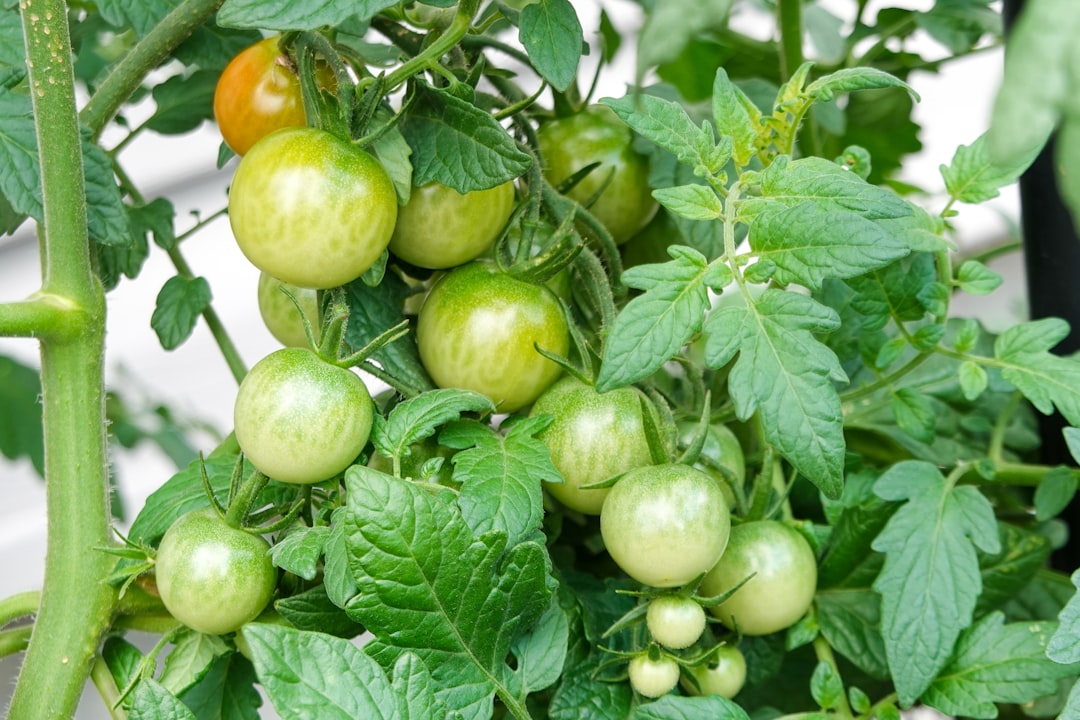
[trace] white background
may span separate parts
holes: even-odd
[[[109,385],[123,390],[125,397],[164,401],[180,415],[208,421],[223,431],[230,427],[235,384],[203,322],[188,341],[174,352],[163,352],[149,323],[157,290],[175,273],[164,252],[154,251],[136,282],[124,281],[110,296],[107,344]],[[909,80],[923,99],[916,109],[924,150],[908,162],[904,178],[930,190],[941,188],[938,166],[949,161],[957,145],[970,143],[986,129],[993,95],[1000,79],[1002,55],[994,49],[946,66],[939,76],[918,72]],[[214,171],[220,137],[213,126],[205,123],[198,131],[179,137],[142,136],[124,152],[123,161],[148,198],[168,196],[179,211],[178,232],[192,223],[189,212],[211,213],[225,206],[225,193],[234,165]],[[223,218],[184,244],[183,249],[194,272],[207,278],[214,292],[214,306],[248,366],[278,346],[260,322],[256,302],[257,273],[240,253]],[[27,462],[10,462],[0,457],[0,482],[4,499],[0,512],[0,597],[41,586],[43,568],[45,528],[44,485]],[[11,237],[0,239],[0,301],[22,299],[37,289],[40,279],[36,242],[28,224]],[[962,208],[955,240],[968,249],[1001,240],[1018,221],[1015,188],[984,208]],[[117,456],[124,503],[131,513],[176,469],[154,449],[146,447]],[[996,266],[1008,275],[1007,286],[996,294],[970,308],[996,327],[1023,311],[1023,284],[1017,257]],[[36,364],[37,349],[31,340],[0,339],[0,352]],[[632,27],[637,21],[632,4],[610,0],[603,4],[619,26]],[[0,659],[0,706],[4,705],[19,659]],[[597,27],[598,6],[592,2],[578,2],[587,40]],[[86,719],[107,717],[92,687],[78,717]],[[600,94],[620,95],[629,73],[608,75]],[[888,3],[922,9],[930,8],[932,0]],[[620,56],[620,69],[634,67],[629,48]],[[926,207],[935,213],[943,204],[941,197],[927,198]],[[762,19],[746,15],[740,21],[751,28]],[[206,450],[214,444],[209,437],[201,439]],[[836,2],[839,11],[852,3]]]

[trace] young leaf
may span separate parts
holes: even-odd
[[[1067,467],[1058,467],[1045,474],[1039,482],[1034,495],[1034,505],[1036,513],[1036,519],[1041,522],[1054,518],[1059,514],[1070,504],[1076,493],[1078,485],[1078,479],[1075,471]]]
[[[582,29],[573,5],[567,0],[543,0],[526,5],[521,11],[519,23],[519,38],[527,53],[534,68],[555,89],[561,92],[566,91],[575,80],[584,41]]]
[[[514,696],[523,704],[529,694],[548,688],[558,681],[563,672],[569,637],[569,622],[565,612],[553,594],[548,608],[532,630],[520,636],[512,643],[510,650],[517,663],[513,671],[505,665],[503,682]]]
[[[315,527],[306,527],[290,532],[274,544],[271,550],[271,556],[275,566],[307,580],[313,580],[318,572],[318,560],[322,555],[325,543],[330,531],[329,526],[317,526]]]
[[[542,481],[561,481],[561,477],[551,462],[548,448],[534,436],[549,423],[548,417],[522,419],[511,424],[504,435],[478,423],[464,422],[453,425],[440,434],[440,442],[450,447],[465,448],[453,456],[454,469],[453,480],[462,483],[458,500],[463,520],[478,534],[496,530],[505,533],[511,546],[531,536],[540,528],[543,518]]]
[[[833,99],[838,95],[859,90],[899,87],[906,89],[917,101],[919,97],[915,90],[898,78],[882,70],[871,67],[857,67],[840,69],[816,80],[806,87],[805,94],[821,102],[827,102]]]
[[[704,221],[715,220],[723,216],[723,205],[716,193],[707,186],[695,184],[657,189],[652,193],[656,200],[675,214],[688,219]]]
[[[972,361],[966,361],[960,364],[958,375],[962,391],[966,400],[973,402],[986,390],[989,382],[989,375],[983,367]]]
[[[973,295],[987,295],[997,289],[1003,282],[1003,278],[997,273],[988,268],[980,262],[973,260],[967,260],[958,268],[956,281],[961,290]]]
[[[7,357],[0,356],[0,406],[4,407],[4,412],[0,414],[0,453],[13,461],[26,456],[40,476],[44,476],[44,442],[42,428],[41,383],[38,371]]]
[[[182,634],[167,657],[159,681],[167,690],[179,696],[183,691],[192,686],[208,672],[215,658],[228,654],[233,651],[221,636],[192,631]]]
[[[132,695],[132,703],[128,713],[129,720],[197,720],[187,706],[156,681],[151,678],[145,678],[137,684]]]
[[[741,90],[730,81],[724,67],[717,68],[713,86],[712,105],[713,119],[720,137],[729,136],[732,140],[732,152],[735,162],[740,166],[747,166],[756,153],[755,144],[758,130],[757,121],[761,119],[752,117],[750,109],[752,104]]]
[[[209,304],[212,298],[209,284],[203,277],[188,278],[177,275],[169,279],[162,288],[157,297],[155,309],[151,317],[151,325],[157,334],[163,348],[173,350],[186,340],[194,329],[200,315]]]
[[[613,109],[618,116],[638,133],[674,154],[680,161],[693,168],[695,175],[702,177],[718,174],[731,156],[731,138],[721,138],[718,143],[711,127],[706,123],[700,127],[696,126],[682,106],[672,101],[646,94],[639,94],[616,99],[606,98],[601,101]]]
[[[887,501],[907,501],[893,516],[871,547],[886,554],[885,564],[873,587],[882,595],[882,627],[889,664],[902,705],[909,705],[919,698],[949,660],[959,633],[970,624],[981,585],[976,547],[992,554],[1000,550],[996,521],[989,501],[974,486],[951,486],[932,463],[912,460],[895,464],[875,483],[875,493]]]
[[[948,715],[978,718],[996,718],[999,712],[994,703],[1009,703],[1022,704],[1056,691],[1058,679],[1075,673],[1076,669],[1056,664],[1046,657],[1046,647],[1053,628],[1053,623],[1022,622],[1005,624],[1003,613],[993,612],[960,635],[954,655],[922,696],[922,701]]]
[[[834,670],[832,665],[825,661],[819,661],[811,677],[810,689],[815,701],[823,710],[837,709],[844,697],[844,689],[842,680]]]
[[[1069,325],[1056,317],[1020,324],[1003,332],[994,343],[994,354],[1002,364],[1001,376],[1014,385],[1040,412],[1050,415],[1056,407],[1071,425],[1080,425],[1080,364],[1076,360],[1053,355],[1048,351],[1068,335]]]
[[[226,0],[217,14],[217,22],[225,27],[252,28],[286,31],[293,30],[317,30],[323,27],[334,27],[355,16],[362,20],[368,20],[379,12],[395,5],[394,0],[361,0],[357,2],[338,0],[307,0],[300,2],[292,0]]]
[[[1056,663],[1065,664],[1072,664],[1080,662],[1080,594],[1075,594],[1060,612],[1059,619],[1059,626],[1054,632],[1046,648],[1046,655]],[[1075,587],[1080,588],[1080,570],[1076,570],[1071,577],[1071,582]]]
[[[617,316],[605,342],[603,360],[595,386],[601,392],[631,384],[651,374],[677,353],[693,335],[701,329],[704,314],[709,305],[706,281],[709,273],[709,266],[704,256],[692,249],[684,246],[674,246],[668,250],[674,260],[666,263],[643,265],[626,270],[622,278],[625,285],[646,291],[630,301]]]
[[[385,423],[379,423],[373,433],[372,439],[377,449],[386,456],[401,456],[409,446],[431,436],[438,428],[468,412],[495,411],[491,400],[482,394],[471,391],[454,389],[437,389],[428,391],[395,406],[389,414]]]
[[[936,415],[933,407],[926,396],[911,388],[900,388],[893,395],[891,399],[891,407],[900,428],[922,442],[932,442],[935,436],[936,422]]]
[[[710,315],[705,325],[707,338],[706,361],[710,367],[722,367],[738,352],[739,358],[729,373],[728,386],[738,417],[746,421],[757,411],[760,415],[765,440],[776,447],[789,462],[828,496],[837,497],[841,492],[845,451],[840,400],[833,382],[845,382],[847,378],[834,353],[814,337],[813,333],[827,332],[839,327],[839,319],[834,311],[801,294],[769,289],[755,303],[726,307]]]
[[[990,151],[988,134],[983,134],[970,146],[961,145],[957,149],[950,165],[942,165],[940,170],[950,197],[959,202],[976,204],[998,197],[1000,189],[1014,183],[1034,160],[1041,146],[1033,152],[1017,158],[1013,164],[1006,166],[995,163]]]
[[[543,546],[527,541],[508,548],[505,534],[494,530],[477,537],[453,504],[415,484],[356,466],[346,472],[348,510],[343,519],[349,563],[360,592],[349,604],[348,613],[375,635],[367,650],[385,667],[391,667],[403,653],[413,652],[428,664],[437,687],[436,695],[453,711],[468,719],[486,717],[494,693],[511,705],[514,700],[501,678],[511,642],[541,616],[548,606],[547,553]]]
[[[530,166],[531,158],[519,148],[503,126],[491,115],[445,90],[426,87],[418,90],[418,97],[403,120],[400,128],[413,150],[414,184],[422,185],[437,181],[462,193],[491,188],[521,176]]]
[[[363,633],[363,627],[349,618],[343,609],[333,603],[327,594],[325,585],[319,585],[303,592],[275,601],[274,608],[293,626],[300,630],[316,631],[344,638],[353,638]]]
[[[347,640],[315,632],[305,632],[278,625],[248,623],[240,632],[248,645],[257,676],[275,708],[284,720],[318,717],[325,720],[366,718],[391,720],[400,717],[399,703],[388,678],[379,664]]]

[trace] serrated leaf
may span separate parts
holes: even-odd
[[[815,605],[819,626],[823,636],[835,650],[868,675],[880,679],[889,678],[889,669],[884,642],[881,632],[881,596],[870,589],[853,587],[819,591],[815,597]]]
[[[637,705],[629,716],[630,720],[700,720],[705,717],[711,720],[748,720],[747,714],[740,706],[729,700],[718,695],[713,695],[702,697],[687,697],[671,695],[666,695],[653,701]]]
[[[1008,166],[995,163],[990,151],[988,135],[985,133],[969,146],[960,145],[957,149],[949,166],[941,165],[941,173],[950,196],[957,201],[974,204],[980,203],[998,197],[1000,189],[1017,181],[1020,176],[1035,159],[1037,151],[1017,158],[1015,162]]]
[[[208,672],[215,658],[229,653],[233,651],[221,636],[192,631],[183,634],[176,642],[166,659],[159,681],[167,690],[179,696],[184,690],[192,686]]]
[[[973,260],[966,260],[959,268],[957,272],[957,284],[963,291],[973,295],[987,295],[997,289],[1003,282],[1002,276],[991,270],[980,262]]]
[[[27,457],[39,475],[44,477],[44,443],[42,426],[41,383],[38,371],[5,356],[0,356],[0,405],[5,409],[0,415],[0,453],[12,460]]]
[[[385,423],[379,423],[371,438],[379,452],[389,457],[403,455],[411,444],[416,443],[434,434],[438,428],[468,412],[494,411],[494,403],[484,395],[472,391],[453,389],[437,389],[428,391],[396,405],[389,414]]]
[[[619,99],[605,98],[600,101],[607,105],[636,132],[672,153],[683,163],[694,169],[695,175],[702,176],[719,173],[731,155],[731,138],[715,138],[712,128],[707,124],[700,127],[694,124],[684,108],[677,103],[656,96],[641,94],[627,96]]]
[[[652,195],[659,203],[677,215],[693,220],[715,220],[723,216],[723,203],[712,189],[703,185],[692,184],[654,190]]]
[[[333,603],[328,596],[325,585],[319,585],[301,593],[277,600],[274,604],[275,609],[292,625],[300,630],[311,630],[345,638],[353,638],[363,632],[363,628],[348,617],[343,609]]]
[[[935,436],[936,422],[936,416],[933,406],[925,396],[911,388],[900,388],[893,395],[890,404],[899,427],[913,437],[923,442],[931,442]]]
[[[163,348],[170,350],[175,349],[189,337],[204,309],[211,303],[212,295],[209,284],[203,277],[189,278],[177,275],[167,281],[158,294],[154,311],[151,317],[151,325],[157,334]]]
[[[783,284],[798,283],[816,291],[826,278],[849,278],[881,267],[910,253],[910,247],[899,238],[883,230],[881,226],[853,212],[828,210],[816,203],[807,201],[790,208],[769,208],[760,213],[750,227],[750,245],[760,258],[770,260],[777,265],[776,280]]]
[[[729,373],[728,386],[738,419],[748,420],[755,412],[759,413],[765,440],[774,446],[797,470],[830,497],[838,497],[841,491],[845,450],[840,402],[834,382],[845,382],[847,378],[834,353],[813,336],[838,328],[840,320],[834,311],[801,294],[769,289],[755,303],[725,308],[710,315],[705,325],[707,340],[705,358],[710,367],[722,367],[736,351],[739,358]]]
[[[861,90],[895,87],[904,88],[918,101],[919,96],[910,86],[898,78],[882,70],[871,67],[842,68],[816,80],[806,87],[805,94],[821,102],[827,102],[844,93]]]
[[[1001,376],[1013,385],[1042,413],[1051,414],[1055,406],[1071,425],[1080,425],[1080,363],[1075,359],[1055,356],[1048,351],[1068,335],[1069,325],[1061,319],[1049,318],[1013,326],[1000,335],[994,345],[994,352],[1001,365]]]
[[[156,104],[155,112],[147,122],[146,127],[151,130],[163,134],[182,134],[195,129],[205,120],[213,119],[213,101],[218,77],[217,73],[205,70],[198,70],[189,75],[175,75],[152,88],[152,96]]]
[[[85,178],[85,190],[87,202],[87,212],[88,234],[91,240],[102,245],[111,246],[125,246],[131,243],[131,232],[127,214],[114,174],[112,160],[101,147],[90,142],[84,137],[82,144]]]
[[[510,648],[516,662],[513,672],[506,666],[506,676],[503,681],[515,697],[524,704],[528,694],[548,688],[557,682],[563,672],[569,637],[569,623],[565,612],[553,594],[548,608],[531,631],[515,639]]]
[[[713,82],[712,105],[713,120],[720,136],[729,136],[732,140],[732,153],[737,165],[746,166],[756,153],[755,142],[758,130],[755,121],[748,109],[751,104],[742,91],[730,81],[724,67],[719,67]]]
[[[464,422],[451,427],[440,435],[440,443],[451,447],[464,448],[453,456],[454,471],[453,480],[462,483],[458,500],[463,520],[478,534],[493,530],[504,531],[511,546],[531,536],[539,529],[543,518],[542,481],[560,481],[561,477],[551,461],[548,448],[534,436],[548,424],[550,418],[538,417],[518,420],[510,425],[505,434],[494,432],[482,424]]]
[[[145,247],[148,236],[153,238],[154,243],[167,250],[172,249],[176,243],[174,222],[175,216],[175,210],[173,205],[167,198],[159,197],[148,203],[128,208],[128,215],[132,236]],[[135,274],[124,273],[134,279]]]
[[[384,10],[397,4],[391,0],[304,0],[300,2],[293,0],[226,0],[217,13],[217,22],[225,27],[252,28],[284,31],[293,30],[317,30],[325,26],[334,27],[355,16],[358,20],[367,20]]]
[[[1050,556],[1051,544],[1045,537],[1004,522],[999,522],[1000,551],[996,553],[979,553],[979,560],[982,590],[976,605],[975,616],[980,617],[991,610],[998,609],[1015,596],[1028,584]]]
[[[322,555],[325,543],[331,531],[328,526],[305,527],[291,532],[276,541],[271,550],[271,557],[275,566],[307,580],[315,579],[319,569],[318,562]]]
[[[530,167],[531,157],[519,148],[503,126],[491,115],[445,90],[426,87],[418,91],[418,97],[401,123],[401,129],[413,150],[414,184],[419,185],[438,182],[463,193],[491,188],[519,177]]]
[[[539,74],[555,89],[561,92],[566,91],[575,80],[584,41],[582,29],[573,5],[567,0],[541,0],[525,6],[521,11],[519,23],[519,38],[529,57],[530,62]]]
[[[1047,657],[1056,663],[1065,664],[1072,664],[1080,662],[1080,594],[1074,594],[1059,614],[1059,625],[1054,632],[1047,645],[1046,650]],[[1080,588],[1080,570],[1076,570],[1071,577],[1071,581],[1074,587]]]
[[[187,706],[156,681],[151,678],[145,678],[137,684],[132,694],[131,705],[127,715],[131,720],[197,720]]]
[[[1034,505],[1036,513],[1036,520],[1041,522],[1054,518],[1059,514],[1070,504],[1076,493],[1078,484],[1078,479],[1075,471],[1067,467],[1058,467],[1046,473],[1040,480],[1034,495]]]
[[[541,545],[527,541],[508,548],[505,534],[494,530],[477,537],[451,502],[411,483],[356,466],[346,472],[348,511],[343,517],[350,568],[360,590],[346,609],[374,635],[366,650],[385,667],[391,667],[403,653],[413,652],[426,662],[437,686],[436,694],[451,712],[458,711],[467,720],[489,716],[493,693],[507,701],[510,690],[498,681],[512,641],[535,622],[548,607],[547,552]]]
[[[896,512],[873,544],[875,550],[886,553],[885,564],[873,587],[882,595],[882,629],[890,668],[902,706],[910,705],[924,692],[948,661],[959,633],[970,624],[981,586],[976,547],[992,554],[1001,548],[991,503],[973,486],[951,486],[934,464],[912,460],[895,464],[875,484],[874,492],[885,500],[908,501]]]
[[[192,710],[198,719],[209,718],[216,720],[258,720],[262,698],[255,686],[256,677],[252,664],[238,652],[216,657],[205,676],[197,683],[186,690],[179,696],[186,706]]]
[[[958,375],[961,388],[965,398],[969,401],[975,401],[987,388],[989,381],[989,377],[984,368],[973,361],[965,361],[958,367]]]
[[[250,623],[240,630],[247,643],[259,681],[283,720],[298,720],[317,717],[323,720],[367,718],[391,720],[400,717],[398,700],[383,669],[371,658],[347,640],[319,633],[301,631],[277,625]]]
[[[998,710],[994,703],[1025,703],[1056,691],[1058,678],[1074,674],[1074,669],[1057,665],[1046,657],[1046,646],[1054,627],[1052,623],[1024,622],[1005,624],[1003,613],[995,612],[988,615],[963,633],[957,642],[955,654],[922,696],[922,701],[948,715],[978,718],[997,718]]]

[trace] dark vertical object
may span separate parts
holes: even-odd
[[[1053,138],[1020,181],[1021,218],[1024,241],[1024,252],[1031,316],[1035,319],[1052,316],[1062,318],[1070,323],[1073,332],[1054,349],[1057,353],[1068,354],[1080,349],[1080,264],[1080,242],[1071,216],[1058,193],[1053,160],[1054,143]],[[1065,420],[1056,414],[1048,417],[1040,415],[1041,461],[1047,464],[1073,463],[1062,435]],[[1070,528],[1070,542],[1053,557],[1054,565],[1067,572],[1076,569],[1080,557],[1080,502],[1074,501],[1061,516]],[[1011,28],[1025,0],[1004,0],[1005,27]]]

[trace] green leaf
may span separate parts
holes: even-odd
[[[882,530],[897,508],[896,503],[886,503],[872,494],[857,502],[844,507],[833,523],[833,527],[819,563],[818,581],[819,589],[837,588],[868,589],[880,570],[884,557],[871,549],[871,542]],[[876,479],[873,475],[849,473],[845,481],[844,496],[852,492],[852,486],[870,484]]]
[[[292,0],[226,0],[219,10],[217,17],[218,23],[226,27],[252,28],[285,31],[292,30],[317,30],[325,26],[334,27],[353,17],[366,21],[383,10],[398,4],[392,0],[303,0],[299,2]]]
[[[637,53],[637,76],[641,78],[648,69],[674,60],[695,37],[710,27],[725,27],[727,17],[734,0],[666,0],[656,4],[648,16],[638,38]]]
[[[346,472],[348,510],[343,519],[350,567],[360,591],[346,609],[375,636],[366,649],[385,667],[392,666],[403,653],[414,652],[428,665],[437,688],[436,693],[451,712],[458,711],[465,719],[487,717],[495,692],[506,702],[510,691],[500,680],[512,641],[534,624],[548,607],[547,554],[543,546],[527,541],[508,548],[505,534],[494,530],[477,537],[458,511],[448,500],[412,483],[355,466]]]
[[[849,300],[854,309],[865,316],[860,326],[865,330],[873,330],[884,327],[891,319],[898,323],[920,321],[926,316],[926,310],[918,296],[924,287],[936,279],[935,261],[931,254],[919,252],[911,255],[867,274],[843,281],[857,293]]]
[[[975,401],[987,388],[989,381],[988,373],[979,365],[973,361],[965,361],[959,365],[958,373],[960,384],[965,398],[969,401]]]
[[[1000,551],[996,553],[979,553],[979,561],[982,589],[975,610],[975,616],[980,617],[991,610],[998,609],[1019,593],[1032,579],[1049,558],[1051,550],[1051,543],[1043,536],[1008,523],[999,522]]]
[[[140,663],[144,657],[142,652],[134,645],[121,637],[115,635],[111,635],[105,639],[102,649],[101,654],[115,682],[117,687],[126,687],[138,672]]]
[[[1080,680],[1073,685],[1068,697],[1066,704],[1059,716],[1059,720],[1075,720],[1080,717]]]
[[[313,527],[303,527],[292,531],[277,540],[271,550],[271,556],[275,566],[309,581],[314,579],[318,573],[319,567],[318,561],[322,555],[325,543],[331,531],[328,526],[317,526]]]
[[[893,395],[891,401],[891,408],[896,418],[898,426],[913,437],[924,442],[930,442],[935,438],[936,420],[934,408],[926,396],[911,388],[900,388]]]
[[[444,704],[435,695],[436,687],[427,666],[415,654],[407,653],[399,657],[394,666],[392,685],[403,706],[400,720],[441,720],[445,718],[456,720],[460,714],[449,715]]]
[[[0,406],[5,410],[0,415],[0,453],[12,460],[27,457],[39,475],[44,477],[44,453],[42,424],[41,385],[39,374],[36,369],[26,366],[8,357],[0,356]]]
[[[890,676],[884,641],[881,631],[881,596],[868,588],[837,588],[817,592],[815,599],[816,612],[821,633],[835,651],[844,656],[862,671],[875,678],[886,679]]]
[[[258,678],[278,713],[286,720],[318,717],[322,720],[391,719],[400,717],[398,700],[383,669],[371,658],[347,640],[319,633],[301,631],[277,625],[250,623],[242,628],[241,633],[248,645]]]
[[[389,414],[385,422],[378,422],[374,429],[372,439],[378,451],[388,457],[395,456],[400,457],[407,453],[409,446],[431,436],[438,428],[468,412],[493,412],[495,408],[491,400],[482,394],[471,391],[454,389],[439,389],[428,391],[396,405]]]
[[[854,91],[895,87],[906,89],[917,101],[919,97],[915,90],[898,78],[882,70],[871,67],[842,68],[820,78],[809,84],[804,91],[806,95],[820,102],[827,102],[832,100],[838,95]]]
[[[440,433],[440,442],[444,445],[462,450],[453,455],[453,481],[462,483],[458,500],[463,519],[477,535],[493,530],[504,532],[511,547],[531,536],[540,528],[543,518],[543,504],[542,481],[560,481],[561,477],[551,461],[548,448],[534,436],[550,422],[549,417],[522,418],[510,424],[505,433],[494,432],[486,426],[476,422],[460,422]]]
[[[911,460],[895,464],[875,483],[875,493],[887,501],[908,501],[896,512],[873,544],[873,549],[886,553],[885,564],[873,588],[882,595],[882,627],[888,659],[901,704],[907,706],[919,698],[949,660],[959,633],[970,624],[981,585],[976,547],[990,553],[999,552],[1000,544],[994,513],[989,501],[974,486],[952,486],[932,463]]]
[[[162,134],[183,134],[195,129],[205,120],[213,119],[213,99],[219,73],[203,70],[198,70],[189,75],[174,75],[152,89],[152,96],[157,106],[155,112],[147,122],[146,127],[151,130]]]
[[[773,261],[777,267],[776,280],[782,284],[797,283],[816,291],[826,278],[848,278],[879,268],[908,254],[911,249],[901,238],[887,232],[879,225],[855,213],[825,209],[818,203],[807,201],[790,208],[774,207],[761,212],[751,225],[750,244],[760,259]]]
[[[1080,595],[1074,594],[1062,610],[1059,616],[1059,624],[1049,641],[1046,648],[1046,655],[1056,663],[1065,664],[1072,664],[1080,662]],[[1080,588],[1080,570],[1076,570],[1071,577],[1071,581],[1074,587]]]
[[[214,720],[259,720],[258,708],[262,705],[262,699],[255,686],[256,676],[251,663],[238,652],[216,657],[205,675],[195,684],[180,694],[180,698],[199,720],[210,717]]]
[[[398,126],[394,125],[375,139],[369,147],[386,171],[395,187],[399,205],[407,204],[411,196],[413,181],[413,167],[411,159],[412,150]],[[375,122],[386,123],[392,119],[389,111],[381,107],[375,113]]]
[[[1080,364],[1076,360],[1051,354],[1049,350],[1068,335],[1069,327],[1065,321],[1053,317],[1021,324],[1010,328],[1000,335],[994,345],[995,356],[1003,365],[1001,372],[1003,378],[1014,385],[1040,412],[1050,415],[1056,407],[1071,425],[1080,425]]]
[[[731,156],[731,138],[722,138],[718,142],[710,125],[705,123],[700,127],[696,126],[682,106],[675,102],[651,95],[641,94],[627,96],[619,99],[605,98],[600,101],[611,107],[620,118],[639,134],[674,154],[677,159],[694,170],[695,175],[702,177],[718,174]]]
[[[639,704],[628,717],[632,720],[700,720],[705,717],[711,720],[748,720],[747,714],[740,706],[729,700],[718,695],[702,697],[683,697],[672,695],[667,695],[653,701]]]
[[[131,705],[127,715],[131,720],[196,720],[196,718],[184,704],[156,681],[151,678],[145,678],[137,684],[132,694]]]
[[[515,639],[510,648],[515,660],[515,668],[512,672],[505,666],[507,675],[502,679],[513,695],[523,704],[529,694],[545,689],[555,684],[563,673],[569,636],[569,622],[566,614],[554,593],[547,610],[531,631]]]
[[[657,189],[653,191],[653,197],[665,207],[677,215],[693,220],[715,220],[723,216],[723,203],[712,189],[703,185],[691,184],[675,187]]]
[[[0,86],[12,87],[26,75],[25,54],[22,25],[19,12],[1,12],[0,17]]]
[[[579,61],[584,43],[583,32],[574,7],[568,0],[541,0],[525,6],[521,11],[519,23],[519,38],[526,51],[535,70],[558,92],[566,91],[576,79]]]
[[[1038,153],[1038,147],[1032,152],[1015,159],[1015,162],[1008,166],[995,163],[990,151],[989,134],[985,133],[969,146],[962,145],[958,147],[950,165],[941,165],[941,173],[951,198],[959,202],[977,204],[998,197],[1000,189],[1014,183],[1033,161]]]
[[[732,153],[737,165],[746,166],[756,154],[755,142],[758,130],[754,118],[751,113],[752,104],[743,92],[730,81],[724,68],[720,66],[717,70],[713,85],[712,104],[713,119],[720,137],[726,136],[732,138]]]
[[[88,141],[84,135],[82,144],[85,178],[85,188],[87,203],[87,217],[89,238],[96,243],[109,246],[125,246],[131,243],[131,232],[126,209],[122,201],[120,191],[114,177],[112,160],[101,147]]]
[[[997,289],[1003,282],[1003,278],[997,273],[988,268],[980,262],[975,260],[967,260],[961,264],[957,272],[957,284],[963,291],[973,295],[987,295]]]
[[[198,321],[200,315],[211,301],[212,295],[208,281],[201,277],[189,278],[177,275],[169,279],[162,288],[157,297],[155,309],[151,317],[151,325],[157,334],[163,348],[170,350],[174,349],[184,342],[190,335]]]
[[[175,214],[174,206],[167,198],[159,197],[144,205],[128,207],[129,226],[133,237],[136,241],[141,240],[145,248],[148,235],[160,247],[169,250],[175,247],[176,242],[174,222]],[[135,274],[124,273],[134,279]]]
[[[978,718],[997,718],[998,710],[994,703],[1008,703],[1023,704],[1056,691],[1058,679],[1075,673],[1074,669],[1056,664],[1046,657],[1046,647],[1053,629],[1053,623],[1024,622],[1005,624],[1003,613],[995,612],[988,615],[963,633],[956,644],[955,654],[922,696],[922,701],[948,715]]]
[[[463,193],[491,188],[514,179],[523,174],[531,164],[531,157],[519,148],[503,126],[491,115],[445,90],[425,87],[417,91],[418,96],[401,123],[401,129],[413,150],[414,184],[419,185],[438,182]]]
[[[347,513],[347,508],[342,506],[335,509],[331,517],[331,532],[325,543],[324,550],[324,584],[327,596],[333,604],[345,610],[349,601],[357,594],[358,589],[348,566],[348,555],[343,524],[343,519]]]
[[[175,643],[174,647],[167,656],[159,681],[166,689],[178,696],[186,689],[192,686],[208,672],[215,658],[231,653],[232,649],[221,636],[191,631],[183,634]]]
[[[810,681],[810,689],[815,701],[823,710],[837,709],[844,698],[844,688],[842,680],[829,662],[822,660],[816,666]]]
[[[625,285],[646,291],[630,301],[616,317],[604,345],[603,360],[595,386],[601,392],[631,384],[653,373],[678,352],[693,335],[701,329],[704,314],[709,305],[706,281],[710,269],[703,255],[690,248],[675,246],[668,250],[674,260],[666,263],[637,266],[624,272],[622,280]]]
[[[839,396],[833,383],[848,380],[835,354],[812,335],[835,330],[840,320],[834,311],[801,294],[769,289],[754,303],[725,307],[711,314],[705,324],[707,339],[705,358],[710,367],[723,367],[737,351],[739,357],[729,374],[728,387],[738,418],[745,421],[758,411],[766,442],[773,444],[790,463],[829,497],[839,497],[842,486],[845,445]]]
[[[1070,504],[1076,493],[1078,484],[1078,480],[1075,470],[1067,467],[1058,467],[1046,473],[1039,482],[1034,495],[1034,505],[1036,513],[1036,520],[1042,522],[1056,517]]]
[[[274,604],[275,609],[292,625],[298,629],[316,631],[344,638],[354,638],[363,632],[363,627],[351,620],[343,610],[329,599],[325,585],[319,585],[301,593],[277,600]]]
[[[1080,463],[1080,453],[1080,428],[1072,427],[1067,427],[1062,430],[1064,437],[1071,456]]]

